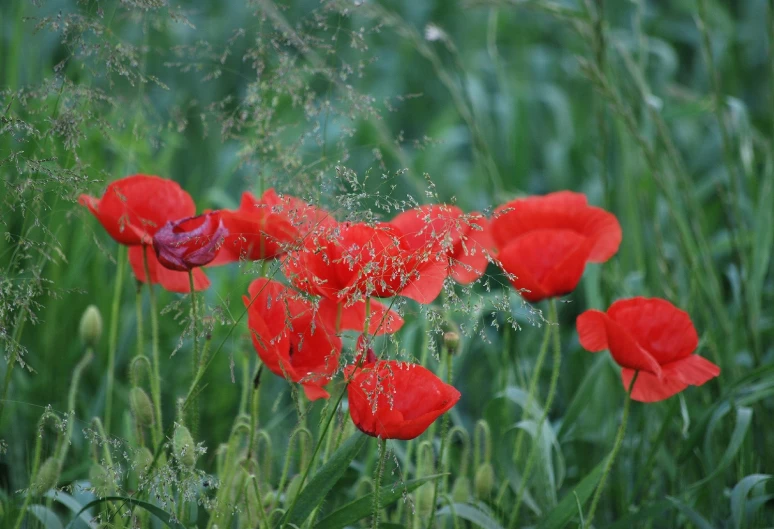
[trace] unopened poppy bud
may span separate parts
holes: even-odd
[[[415,504],[417,513],[421,519],[429,519],[429,518],[433,511],[433,499],[435,492],[433,486],[428,483],[421,486],[415,493]]]
[[[94,305],[89,305],[84,312],[81,318],[79,328],[80,339],[85,346],[90,347],[96,347],[102,335],[103,323],[101,314],[98,308]]]
[[[191,434],[188,428],[179,424],[175,430],[173,437],[173,453],[176,459],[183,465],[189,468],[194,468],[196,460],[195,444]]]
[[[89,479],[93,488],[98,496],[107,496],[112,494],[115,489],[114,479],[108,469],[99,464],[93,464],[90,469],[89,474]]]
[[[490,497],[494,486],[494,470],[490,462],[484,462],[478,469],[475,475],[474,484],[477,498],[484,500]]]
[[[146,447],[141,447],[135,455],[134,462],[134,467],[138,475],[142,476],[146,474],[152,463],[154,458],[150,450]]]
[[[302,480],[302,476],[299,474],[292,478],[287,487],[285,493],[286,503],[291,501],[297,496],[301,489]]]
[[[471,487],[470,480],[464,476],[460,476],[455,481],[452,488],[451,495],[455,503],[466,503],[469,501],[471,494]]]
[[[456,354],[458,351],[460,343],[460,337],[458,333],[454,331],[449,331],[444,333],[443,338],[443,343],[449,354]]]
[[[139,426],[149,426],[154,424],[154,417],[152,404],[150,399],[145,391],[138,387],[136,387],[131,389],[129,396],[130,408]]]
[[[42,494],[57,485],[60,473],[59,461],[54,457],[48,457],[39,468],[31,486],[32,492],[37,495]]]

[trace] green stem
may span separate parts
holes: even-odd
[[[556,300],[552,298],[550,302],[549,311],[549,328],[552,329],[553,341],[553,366],[548,395],[541,417],[538,423],[535,436],[528,457],[517,495],[516,505],[513,510],[509,526],[514,528],[518,518],[519,511],[523,501],[527,485],[530,478],[533,466],[536,460],[537,450],[540,445],[539,440],[542,435],[543,427],[546,421],[556,394],[561,364],[561,349]]]
[[[198,344],[198,323],[195,292],[193,273],[190,269],[188,273],[189,277],[191,309],[192,330],[193,338],[193,369],[192,373],[195,378],[200,366],[200,362]],[[198,395],[193,398],[190,412],[191,426],[191,430],[194,436],[198,435],[199,415],[199,400]]]
[[[0,423],[1,423],[6,400],[10,386],[13,369],[18,362],[19,348],[20,350],[19,342],[26,319],[26,305],[18,314],[12,339],[10,345],[12,349],[9,353],[9,358],[1,397],[0,398]]]
[[[326,419],[325,424],[315,445],[314,450],[302,476],[300,487],[302,488],[309,474],[313,464],[322,445],[326,434],[336,414],[336,412],[343,399],[344,395],[347,391],[347,387],[354,376],[357,370],[353,370],[352,375],[345,380],[345,384],[338,396],[334,406]],[[370,325],[371,312],[370,297],[367,297],[365,301],[365,312],[364,335],[367,336]],[[288,521],[294,509],[299,495],[296,495],[292,501],[285,514],[284,519]],[[360,360],[357,367],[360,367],[367,357],[365,350],[361,355]],[[283,529],[288,524],[285,521],[280,528]]]
[[[381,507],[381,500],[380,493],[382,476],[386,462],[387,456],[386,439],[380,439],[379,452],[380,456],[374,478],[374,499],[373,506],[372,529],[378,529],[379,525],[379,518]]]
[[[527,400],[522,414],[524,418],[530,413],[537,389],[543,364],[547,355],[549,342],[552,332],[550,322],[545,325],[545,330],[536,361],[529,384]],[[513,457],[513,462],[518,463],[521,453],[525,432],[520,429],[517,434]],[[509,486],[507,479],[501,486],[496,502],[498,506],[502,507],[502,503]]]
[[[633,388],[640,371],[636,371],[630,383],[625,401],[622,418],[615,440],[614,445],[606,464],[592,500],[591,506],[583,527],[584,529],[588,529],[591,525],[598,504],[608,476],[618,453],[622,445],[625,434]]]
[[[76,395],[82,373],[85,368],[93,359],[94,355],[92,349],[88,347],[85,354],[74,369],[68,395],[68,406],[67,411],[69,415],[69,419],[67,423],[65,434],[58,444],[55,455],[59,462],[60,469],[63,466],[70,446],[70,442],[75,422],[75,405]]]
[[[150,277],[149,265],[147,255],[149,247],[143,246],[143,264],[149,292],[151,326],[152,340],[152,375],[150,383],[151,395],[154,406],[156,420],[152,430],[154,445],[158,444],[163,437],[160,380],[159,336],[158,327],[158,319],[155,292]]]
[[[111,310],[111,319],[109,333],[108,356],[108,365],[105,408],[104,427],[106,434],[109,434],[111,425],[115,361],[118,333],[118,325],[122,287],[126,256],[126,247],[120,244],[118,253],[116,274],[112,305]]]
[[[449,414],[445,413],[442,419],[441,435],[439,451],[439,457],[443,457],[449,425]],[[448,348],[444,347],[445,354],[444,357],[444,361],[446,369],[446,383],[451,385],[452,381],[452,354]],[[432,504],[433,513],[435,512],[438,499],[439,482],[442,481],[437,479],[434,484],[434,488]],[[433,515],[430,518],[428,527],[432,528],[434,526],[435,516]]]

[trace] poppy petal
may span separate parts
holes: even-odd
[[[720,375],[720,368],[716,365],[705,358],[695,354],[687,357],[665,365],[663,367],[664,376],[675,379],[689,385],[699,386]]]
[[[330,397],[330,394],[320,386],[312,383],[303,383],[302,386],[306,396],[310,401],[314,401],[320,399],[326,399]]]
[[[686,389],[688,385],[674,378],[666,377],[660,379],[650,373],[641,371],[638,376],[632,391],[631,398],[636,401],[643,402],[656,402],[664,400]],[[628,391],[635,370],[623,368],[621,374],[624,388]]]
[[[421,304],[428,304],[435,300],[442,290],[445,280],[448,275],[449,264],[447,257],[434,256],[430,256],[427,261],[419,264],[409,272],[411,278],[403,289],[398,292],[398,295],[412,299]]]
[[[142,253],[144,248],[147,255],[151,284],[159,284],[167,291],[178,293],[190,293],[190,280],[187,272],[170,270],[163,266],[158,260],[151,246],[130,246],[128,253],[130,265],[138,281],[147,282],[145,272]],[[192,269],[195,291],[204,291],[210,286],[210,282],[205,273],[200,268]]]
[[[605,262],[618,252],[622,238],[622,230],[619,222],[615,215],[597,207],[589,207],[584,215],[581,230],[583,234],[595,241],[588,259],[590,262],[599,263]]]
[[[149,238],[168,221],[189,217],[195,214],[195,205],[191,197],[174,181],[150,175],[137,174],[111,182],[107,187],[103,196],[98,202],[86,195],[82,195],[79,201],[88,207],[107,231],[117,242],[127,245],[137,245],[145,243],[145,238]]]
[[[661,364],[667,364],[688,356],[698,347],[698,336],[689,315],[664,299],[636,297],[614,302],[608,310],[608,315],[629,333],[641,347],[645,349]]]
[[[576,320],[576,326],[580,343],[583,348],[591,352],[599,352],[608,349],[607,334],[605,320],[608,317],[602,312],[594,309],[583,312]]]
[[[587,239],[571,230],[534,230],[513,240],[499,253],[499,259],[506,271],[517,276],[511,281],[517,289],[525,289],[531,291],[522,293],[523,297],[532,303],[548,297],[561,296],[574,290],[582,275],[590,249]]]
[[[610,352],[617,364],[626,368],[652,373],[660,380],[662,377],[662,369],[658,362],[644,349],[635,340],[625,329],[606,315],[603,314],[607,336],[607,340]]]

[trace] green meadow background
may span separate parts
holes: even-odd
[[[559,303],[563,361],[557,397],[549,417],[553,439],[546,438],[520,526],[538,526],[610,452],[626,393],[609,354],[592,355],[579,348],[574,318],[586,308],[604,309],[617,298],[639,295],[664,297],[690,313],[700,335],[699,353],[721,366],[721,377],[658,404],[633,403],[628,432],[595,520],[596,527],[774,527],[774,426],[774,279],[771,262],[774,228],[774,3],[765,1],[523,0],[324,1],[4,0],[0,4],[0,346],[0,382],[8,381],[0,424],[0,495],[8,513],[28,485],[38,419],[46,406],[65,413],[72,370],[84,352],[77,330],[83,309],[94,303],[105,318],[105,332],[77,392],[75,437],[59,484],[88,478],[91,447],[80,432],[105,411],[107,346],[118,246],[76,200],[81,192],[100,196],[108,181],[139,172],[174,178],[193,196],[199,210],[237,207],[241,192],[274,188],[323,205],[341,219],[386,219],[416,203],[453,202],[465,210],[486,212],[516,196],[568,189],[586,193],[592,203],[614,212],[625,234],[618,254],[606,264],[589,266],[578,289]],[[455,321],[463,336],[460,354],[454,360],[454,384],[463,394],[450,419],[471,433],[477,420],[487,418],[492,432],[497,489],[519,474],[510,457],[526,388],[544,330],[532,307],[524,305],[492,264],[484,281],[426,307],[405,303],[405,329],[379,345],[405,358],[426,358],[435,369],[444,319]],[[246,265],[207,270],[213,286],[205,293],[213,344],[222,345],[205,378],[198,438],[208,448],[198,467],[212,472],[217,447],[226,440],[256,358],[242,314],[242,296],[262,267]],[[167,420],[190,383],[190,338],[185,333],[188,299],[156,289],[160,306],[163,393]],[[112,434],[120,439],[130,428],[127,367],[136,350],[136,282],[126,276],[121,291]],[[299,422],[287,382],[263,373],[260,417],[273,442],[274,475],[280,472],[289,433]],[[335,505],[353,497],[357,477],[373,472],[377,443],[371,442],[328,502]],[[485,527],[507,526],[509,516],[491,506]],[[538,404],[546,397],[551,365],[543,367]],[[309,407],[309,426],[317,432],[321,403]],[[400,461],[405,443],[389,443]],[[404,463],[404,478],[413,476],[412,462]],[[571,527],[580,519],[572,499]]]

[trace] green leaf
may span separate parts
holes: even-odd
[[[30,506],[26,509],[29,512],[41,522],[46,529],[62,529],[62,523],[52,510],[42,505],[35,504]]]
[[[122,502],[123,504],[141,508],[147,511],[168,527],[172,529],[185,529],[185,527],[175,520],[173,516],[157,506],[150,503],[127,497],[113,496],[109,496],[94,500],[85,505],[68,524],[66,529],[71,529],[75,521],[79,519],[80,515],[91,508],[107,502]]]
[[[719,462],[713,467],[713,471],[704,478],[690,485],[691,490],[697,488],[713,479],[725,469],[733,460],[743,443],[750,426],[752,418],[752,408],[741,407],[737,409],[737,413],[734,430],[732,433],[731,440]]]
[[[301,526],[339,480],[363,446],[365,445],[369,437],[357,431],[342,444],[340,448],[333,453],[329,461],[325,463],[311,479],[299,494],[290,516],[286,513],[282,520],[281,525],[290,524]]]
[[[669,496],[666,499],[670,502],[682,512],[697,529],[713,529],[712,525],[692,508],[676,498]]]
[[[366,518],[372,514],[373,506],[373,492],[337,509],[314,525],[316,529],[340,529]],[[426,482],[439,478],[442,474],[438,474],[408,481],[404,483],[397,482],[388,487],[382,486],[381,500],[380,504],[385,507],[390,505],[407,494],[413,491]]]
[[[564,440],[582,413],[588,408],[589,398],[598,387],[599,378],[599,373],[604,365],[608,364],[609,360],[604,355],[597,355],[592,367],[588,371],[562,418],[558,433],[560,439]]]
[[[653,527],[664,527],[658,523],[659,515],[663,515],[666,510],[670,507],[670,502],[663,500],[658,502],[645,505],[636,511],[621,518],[611,525],[604,529],[629,529],[633,527],[640,527],[644,526],[646,521],[654,523]]]
[[[741,529],[745,520],[747,497],[750,491],[757,485],[770,479],[773,476],[765,474],[753,474],[746,477],[739,481],[732,491],[731,496],[731,509],[733,525],[735,529]]]
[[[578,503],[582,506],[586,503],[593,493],[599,481],[606,459],[603,459],[590,473],[583,478],[576,488],[566,494],[558,504],[543,520],[538,527],[538,529],[562,529],[578,512]]]
[[[462,518],[484,529],[503,529],[501,525],[488,514],[476,507],[468,504],[455,503],[450,506],[445,506],[436,512],[435,516],[451,515],[455,518]]]
[[[64,492],[56,490],[49,490],[44,496],[60,503],[69,509],[74,513],[78,514],[81,521],[89,527],[96,528],[96,524],[91,522],[90,518],[87,513],[82,512],[82,504],[72,496]]]

